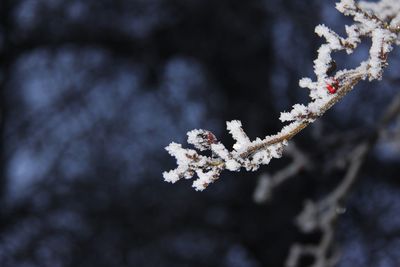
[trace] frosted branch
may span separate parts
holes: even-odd
[[[180,144],[172,143],[166,148],[169,153],[177,159],[178,168],[162,174],[165,180],[174,183],[182,178],[191,179],[196,173],[198,177],[193,184],[196,190],[203,190],[211,183],[218,179],[223,170],[238,171],[243,168],[249,171],[255,171],[262,165],[268,164],[272,158],[280,158],[284,147],[287,145],[288,141],[322,115],[345,96],[360,80],[380,80],[387,63],[388,56],[394,45],[400,45],[400,19],[399,15],[400,1],[394,0],[382,0],[376,3],[361,2],[357,3],[353,0],[343,0],[336,4],[337,10],[347,16],[353,16],[354,24],[346,27],[347,37],[343,38],[324,25],[320,25],[315,28],[315,32],[326,39],[326,43],[319,48],[317,58],[314,62],[315,81],[308,77],[300,79],[299,86],[310,90],[310,101],[307,105],[295,104],[290,112],[283,112],[280,117],[280,121],[289,123],[276,134],[251,141],[243,129],[240,121],[232,121],[227,123],[227,128],[236,142],[230,152],[211,132],[204,130],[194,130],[188,133],[188,143],[192,144],[198,151],[209,151],[210,155],[200,155],[195,150],[183,148]],[[350,54],[355,50],[360,43],[362,37],[369,37],[372,41],[368,59],[360,63],[359,67],[349,70],[344,69],[335,72],[335,63],[332,57],[332,53],[343,50]]]

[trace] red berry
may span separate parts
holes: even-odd
[[[327,91],[328,89],[329,93],[333,94],[336,93],[336,88],[329,84],[327,86]]]
[[[326,87],[330,94],[332,94],[336,93],[339,87],[339,82],[334,78],[332,78],[331,83],[327,83],[327,86]]]

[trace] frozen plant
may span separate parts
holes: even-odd
[[[317,58],[314,62],[314,72],[317,79],[302,78],[299,83],[300,87],[309,89],[310,102],[306,105],[300,104],[295,104],[290,112],[281,112],[280,121],[289,123],[276,134],[253,140],[249,139],[242,127],[242,123],[236,120],[227,122],[227,129],[236,142],[232,150],[228,150],[215,136],[212,132],[205,130],[193,130],[188,133],[188,143],[192,145],[198,150],[183,148],[181,144],[172,143],[165,149],[177,159],[178,168],[163,173],[165,181],[174,183],[183,178],[190,179],[196,174],[198,178],[192,183],[195,189],[201,191],[216,180],[224,170],[239,171],[242,167],[249,171],[255,171],[262,165],[268,164],[272,158],[281,158],[283,150],[289,140],[321,116],[336,103],[342,99],[360,80],[381,80],[384,69],[387,65],[388,56],[394,46],[400,45],[400,0],[382,0],[378,2],[367,2],[361,1],[357,3],[353,0],[341,0],[336,6],[337,10],[347,16],[351,16],[355,22],[351,25],[345,27],[347,37],[342,37],[324,25],[319,25],[314,29],[318,36],[326,38],[326,43],[319,48]],[[371,38],[372,42],[369,52],[369,58],[361,63],[358,67],[349,70],[345,69],[337,71],[333,77],[332,74],[335,70],[335,63],[332,58],[331,53],[344,50],[350,55],[357,47],[363,37]],[[198,153],[205,151],[209,151],[209,157]]]

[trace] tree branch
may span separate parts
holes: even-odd
[[[397,11],[400,6],[399,2],[383,0],[375,5],[367,5],[364,10],[365,3],[361,2],[359,6],[352,0],[342,0],[335,7],[345,15],[353,17],[355,23],[350,26],[346,26],[347,38],[343,38],[324,25],[320,25],[315,28],[315,32],[320,36],[325,38],[327,42],[318,49],[318,56],[314,63],[314,71],[318,80],[313,82],[310,78],[302,78],[299,83],[300,87],[310,89],[310,96],[311,100],[307,105],[295,104],[290,112],[282,112],[280,118],[281,122],[291,122],[282,128],[280,132],[274,135],[252,141],[247,136],[243,129],[240,121],[232,121],[227,123],[227,129],[236,141],[231,152],[209,131],[203,130],[194,130],[188,133],[188,142],[200,151],[210,151],[211,156],[199,155],[196,150],[182,148],[180,144],[172,143],[166,148],[169,153],[177,159],[178,167],[173,170],[163,173],[165,181],[174,183],[183,178],[190,179],[196,174],[199,178],[193,182],[193,186],[197,190],[203,190],[211,183],[218,179],[223,170],[237,171],[243,168],[249,171],[257,170],[261,165],[267,165],[272,158],[280,158],[287,142],[313,122],[338,102],[362,80],[381,80],[384,68],[388,65],[388,55],[392,50],[394,45],[399,45],[400,22]],[[357,68],[349,70],[344,69],[331,76],[335,63],[330,54],[344,49],[350,55],[361,42],[361,37],[370,37],[372,41],[368,60],[361,62]],[[392,5],[393,12],[388,12],[386,6],[381,3]],[[379,17],[379,12],[385,9],[385,16]]]

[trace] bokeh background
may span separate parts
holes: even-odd
[[[272,199],[264,204],[256,204],[252,198],[258,177],[265,172],[273,173],[289,163],[290,159],[277,160],[255,173],[224,173],[221,179],[201,193],[193,191],[190,180],[173,185],[163,182],[161,172],[175,168],[175,162],[163,149],[170,141],[185,142],[187,131],[196,128],[210,129],[226,144],[233,143],[224,128],[226,120],[241,119],[251,138],[276,132],[281,126],[278,120],[280,111],[287,110],[295,103],[307,101],[307,91],[297,86],[299,78],[313,75],[312,62],[322,41],[313,33],[315,25],[323,23],[344,34],[344,24],[352,22],[334,10],[334,1],[262,0],[243,1],[234,0],[0,0],[1,175],[0,186],[0,267],[67,266],[201,267],[210,266],[237,267],[282,266],[293,242],[317,242],[319,233],[304,235],[293,222],[306,199],[320,199],[342,179],[345,168],[325,168],[335,159],[346,156],[354,145],[367,136],[400,86],[400,54],[398,49],[393,53],[383,81],[363,84],[319,121],[295,138],[296,145],[313,160],[316,167],[302,172],[275,190]],[[353,266],[400,267],[400,220],[399,143],[392,139],[379,141],[370,154],[345,206],[346,210],[338,222],[337,245],[342,251],[341,267]],[[368,55],[368,39],[353,56],[337,53],[338,68],[354,67]],[[390,127],[397,134],[397,122]]]

